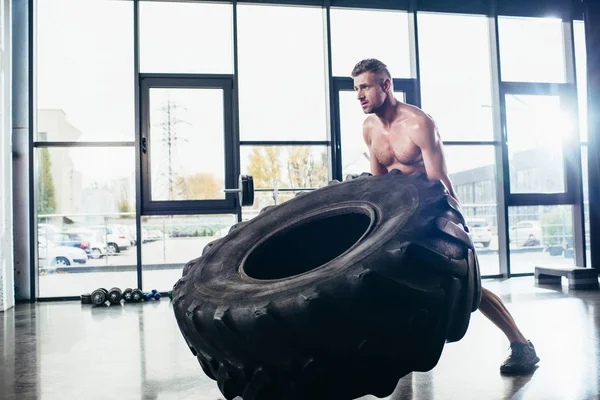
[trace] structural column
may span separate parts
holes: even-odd
[[[34,243],[31,219],[31,213],[33,202],[33,183],[30,178],[33,165],[31,146],[32,113],[30,95],[33,91],[32,78],[30,66],[31,47],[30,38],[30,9],[32,1],[26,0],[12,0],[12,73],[12,145],[13,167],[13,214],[14,264],[15,296],[16,300],[34,300],[35,296],[32,292],[32,279],[31,268],[37,249]]]
[[[589,185],[589,210],[591,261],[592,267],[600,268],[600,147],[600,2],[596,0],[584,0],[584,14],[587,58],[588,112],[588,163]]]

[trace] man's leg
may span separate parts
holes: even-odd
[[[479,310],[500,329],[504,332],[510,342],[510,343],[517,342],[527,344],[527,340],[519,330],[513,318],[502,302],[502,300],[496,295],[490,291],[482,287],[482,296]]]
[[[535,352],[533,345],[526,339],[517,326],[513,318],[502,302],[499,297],[490,291],[482,287],[482,296],[479,308],[482,313],[500,329],[501,329],[508,339],[511,344],[511,354],[504,362],[501,366],[501,372],[506,373],[523,373],[531,371],[539,360]]]

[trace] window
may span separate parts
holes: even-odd
[[[149,132],[151,157],[150,161],[151,173],[151,198],[156,201],[167,200],[212,200],[225,199],[225,155],[224,96],[223,90],[218,88],[149,88],[149,95]]]
[[[163,73],[169,72],[184,73],[214,73],[229,74],[233,73],[233,13],[231,4],[212,4],[172,2],[140,1],[140,72],[148,72]]]
[[[199,257],[207,244],[226,235],[230,227],[236,223],[235,215],[184,215],[143,217],[142,222],[141,238],[143,279],[144,291],[150,291],[156,289],[164,292],[172,289],[172,285],[181,277],[182,270],[186,263]]]
[[[571,131],[568,120],[562,119],[561,102],[560,96],[532,95],[506,95],[506,127],[509,152],[510,178],[510,185],[511,193],[561,193],[565,191],[565,176],[563,146],[563,139]],[[554,116],[551,120],[548,115]]]
[[[566,82],[565,65],[565,55],[562,23],[561,19],[539,18],[524,18],[498,17],[501,70],[502,80],[506,82],[549,82],[562,83]]]
[[[241,150],[241,173],[252,175],[255,188],[297,188],[317,188],[326,185],[328,181],[328,150],[326,146],[243,146]]]
[[[525,206],[509,208],[509,238],[511,273],[533,273],[535,265],[569,264],[574,265],[575,259],[573,251],[574,247],[573,222],[573,206],[554,205],[556,206]]]
[[[323,13],[321,8],[270,6],[239,4],[238,9],[239,98],[240,137],[242,141],[270,141],[327,140],[327,104],[324,31]]]
[[[473,16],[418,13],[421,96],[423,110],[432,116],[439,128],[443,141],[490,141],[494,140],[493,123],[489,28],[488,18],[484,16]]]
[[[495,150],[494,146],[473,145],[469,146],[447,145],[444,149],[449,177],[460,201],[469,227],[473,224],[482,224],[482,220],[485,221],[485,228],[471,228],[471,236],[476,246],[482,275],[491,275],[498,274],[500,270],[499,264],[498,245],[497,219],[495,181]],[[485,193],[479,194],[480,188],[485,188]]]
[[[135,285],[136,275],[136,254],[133,248],[136,242],[135,226],[134,147],[124,148],[39,147],[35,151],[37,212],[39,287],[40,297],[49,297],[81,294],[82,290],[90,290],[104,285],[126,287]],[[120,274],[114,274],[118,268]]]
[[[171,215],[175,214],[234,213],[237,206],[233,194],[225,194],[224,189],[233,187],[238,178],[233,176],[232,91],[233,79],[229,77],[218,78],[196,77],[151,76],[142,78],[140,98],[141,105],[142,151],[142,214],[149,215],[155,213]]]
[[[331,17],[332,72],[334,76],[349,77],[356,63],[365,58],[376,58],[386,64],[393,78],[413,78],[411,71],[412,60],[411,59],[409,14],[407,12],[340,9],[331,8]],[[373,40],[373,32],[377,32],[377,40]]]
[[[53,125],[46,138],[36,136],[36,140],[59,141],[134,141],[134,94],[133,1],[88,0],[84,2],[76,0],[49,0],[37,2],[37,91],[38,125]]]

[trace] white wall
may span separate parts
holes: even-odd
[[[4,311],[14,306],[14,277],[13,254],[12,187],[12,144],[11,103],[12,99],[11,92],[11,75],[10,70],[11,66],[10,27],[11,16],[10,9],[11,0],[0,0],[0,127],[0,311]]]

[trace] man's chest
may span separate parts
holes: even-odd
[[[390,165],[396,162],[407,165],[411,164],[420,157],[420,149],[415,145],[407,134],[400,129],[386,130],[382,128],[376,128],[371,131],[371,146],[374,153],[380,163],[384,165]]]

